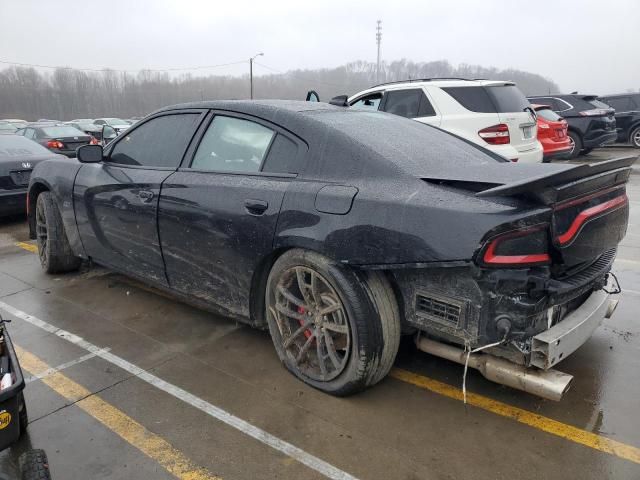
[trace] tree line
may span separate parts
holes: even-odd
[[[177,76],[144,70],[134,74],[110,70],[91,72],[59,67],[51,72],[42,72],[30,67],[11,67],[0,71],[0,118],[19,118],[30,120],[45,118],[64,120],[79,118],[143,116],[162,106],[191,101],[225,99],[245,99],[249,97],[249,76],[212,75],[206,76],[195,76],[188,74]],[[478,78],[515,81],[526,95],[558,93],[558,86],[551,80],[540,75],[512,69],[504,70],[464,64],[453,66],[448,61],[415,62],[404,59],[383,63],[377,76],[375,62],[357,61],[334,68],[292,70],[287,72],[277,72],[257,64],[258,76],[254,75],[254,98],[304,99],[308,90],[316,90],[323,101],[340,94],[350,95],[378,83],[401,80],[437,77]]]

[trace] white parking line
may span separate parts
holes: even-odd
[[[294,459],[328,478],[338,480],[358,480],[354,476],[289,443],[194,395],[149,373],[133,364],[95,345],[72,333],[54,326],[38,318],[0,301],[0,308],[9,314],[57,336],[113,364],[146,382],[194,407],[229,426]]]
[[[95,357],[99,355],[96,353],[89,353],[71,361],[63,363],[55,367],[50,368],[36,375],[31,376],[25,379],[25,383],[30,383],[33,381],[45,378],[56,373],[60,371],[81,363]],[[108,352],[111,348],[105,348],[100,351],[104,352]]]

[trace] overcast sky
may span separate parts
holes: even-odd
[[[466,63],[525,70],[553,79],[564,91],[605,94],[640,89],[640,0],[496,0],[462,0],[401,2],[396,0],[370,0],[363,2],[324,0],[313,2],[285,1],[125,0],[94,1],[76,0],[0,0],[0,61],[93,68],[107,67],[126,70],[174,68],[213,65],[242,61],[260,51],[266,54],[257,61],[272,68],[284,71],[297,68],[333,67],[357,59],[376,61],[375,28],[377,18],[383,21],[382,55],[384,60],[405,58],[417,61],[448,60],[453,64]],[[203,74],[243,73],[249,68],[246,64],[199,70]],[[270,73],[264,67],[256,66],[255,74]]]

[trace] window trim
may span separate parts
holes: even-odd
[[[157,118],[174,115],[189,114],[200,114],[196,121],[196,126],[190,139],[189,140],[180,160],[175,167],[169,167],[123,164],[111,160],[111,155],[113,150],[118,143],[124,140],[125,136],[119,136],[109,143],[104,155],[103,164],[121,167],[121,168],[144,169],[153,170],[176,171],[184,161],[185,156],[188,152],[194,137],[199,130],[204,118],[207,113],[206,109],[185,109],[183,110],[175,110],[163,111],[148,117],[132,126],[132,128],[126,130],[129,133],[133,132],[138,128]]]
[[[205,119],[201,124],[197,131],[188,148],[178,171],[199,173],[222,174],[287,178],[295,178],[299,176],[306,167],[305,157],[308,150],[308,144],[287,130],[277,125],[255,116],[234,111],[217,109],[212,109],[208,113]],[[197,151],[205,135],[216,116],[225,116],[253,122],[272,130],[274,134],[266,150],[258,171],[253,172],[241,171],[215,170],[192,168],[191,166]],[[298,150],[297,157],[300,161],[300,167],[299,172],[294,174],[290,173],[266,172],[262,171],[264,164],[270,153],[277,134],[281,134],[293,142],[298,146]]]

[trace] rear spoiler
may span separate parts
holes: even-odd
[[[559,196],[568,197],[572,186],[582,182],[586,179],[594,179],[601,178],[604,183],[606,177],[606,182],[617,184],[626,182],[631,171],[631,166],[640,157],[630,156],[595,163],[579,165],[565,170],[553,171],[540,175],[494,187],[474,194],[479,197],[508,196],[527,194],[548,197],[544,200],[553,201],[563,200]],[[549,198],[549,189],[553,190],[553,198]]]

